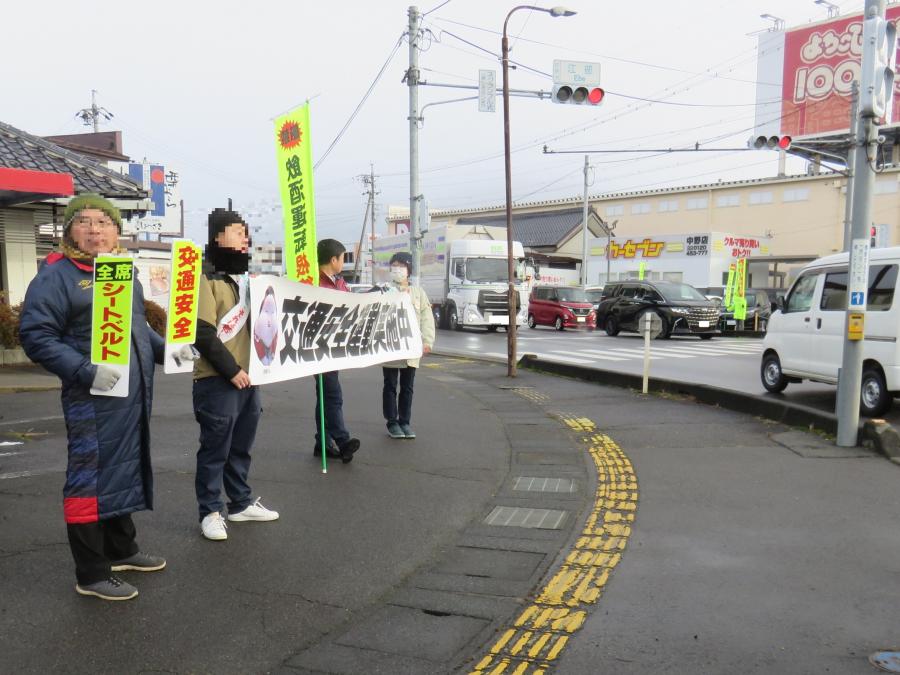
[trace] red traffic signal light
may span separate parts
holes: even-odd
[[[554,103],[572,104],[579,105],[599,105],[603,100],[605,96],[604,90],[599,87],[575,87],[568,85],[559,85],[554,87],[551,98]]]
[[[792,140],[790,136],[758,136],[750,140],[749,144],[755,149],[773,149],[788,150],[791,146]]]

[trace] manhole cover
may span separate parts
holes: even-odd
[[[869,658],[870,663],[882,671],[894,673],[900,673],[900,652],[896,651],[880,651],[872,654]]]

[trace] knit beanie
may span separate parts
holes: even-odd
[[[95,193],[83,193],[73,198],[68,204],[64,213],[64,224],[65,230],[67,233],[72,221],[80,211],[87,209],[94,209],[99,210],[106,214],[116,225],[121,234],[121,215],[119,209],[115,207],[112,203],[100,195]]]

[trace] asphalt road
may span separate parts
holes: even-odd
[[[815,383],[790,384],[782,394],[771,394],[762,387],[759,374],[762,343],[760,339],[723,336],[704,341],[694,337],[677,336],[669,339],[651,341],[651,358],[650,375],[671,380],[710,385],[768,397],[781,398],[822,410],[833,412],[835,407],[836,387]],[[559,332],[549,327],[525,328],[518,330],[518,356],[530,353],[549,360],[634,374],[643,373],[643,339],[636,334],[624,333],[612,338],[601,331],[590,332],[570,330]],[[457,332],[443,330],[438,333],[438,349],[445,353],[473,355],[506,361],[507,353],[506,332],[489,333],[482,330],[471,329]],[[900,400],[884,418],[895,424],[900,423]]]
[[[309,379],[268,386],[250,481],[257,495],[283,515],[278,522],[232,524],[227,542],[208,542],[199,535],[192,487],[197,428],[190,410],[189,378],[158,376],[153,428],[157,509],[136,516],[142,547],[166,555],[170,566],[162,573],[126,575],[142,592],[130,603],[104,603],[75,595],[60,506],[66,444],[56,391],[0,394],[0,440],[23,445],[0,448],[0,673],[274,673],[281,675],[480,673],[511,672],[529,660],[550,672],[580,675],[599,673],[869,673],[868,653],[897,643],[896,623],[898,467],[864,448],[839,449],[821,437],[674,396],[659,397],[526,371],[509,381],[502,366],[473,360],[429,357],[416,379],[415,442],[389,440],[380,417],[380,369],[343,372],[348,423],[364,444],[352,465],[331,465],[326,476],[311,455],[313,386]]]

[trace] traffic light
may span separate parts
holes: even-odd
[[[555,103],[565,104],[586,105],[599,105],[602,101],[605,95],[604,89],[597,87],[576,86],[568,84],[554,84],[551,100]]]
[[[771,149],[786,150],[790,149],[792,140],[790,136],[766,136],[762,135],[750,139],[748,145],[755,149]]]
[[[893,21],[888,21],[883,17],[873,17],[863,21],[863,53],[861,69],[860,111],[863,116],[873,116],[877,118],[883,118],[888,125],[891,121],[893,102],[893,87],[896,67],[897,31]]]
[[[883,224],[874,224],[870,226],[870,248],[882,248],[888,246],[887,236],[888,232],[887,226]]]

